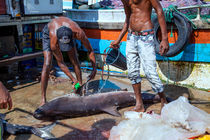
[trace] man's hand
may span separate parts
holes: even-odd
[[[0,109],[4,109],[8,108],[10,110],[12,107],[12,100],[10,94],[4,85],[0,82]]]
[[[166,40],[162,40],[160,44],[160,48],[159,52],[161,56],[167,53],[169,49],[169,43],[167,39]]]
[[[90,75],[88,77],[88,81],[94,79],[97,71],[96,72],[96,68],[94,68]]]
[[[115,40],[116,41],[111,42],[110,47],[114,49],[118,49],[120,47],[119,42]]]
[[[73,78],[72,85],[72,89],[75,90],[75,84],[79,83],[78,82],[78,80],[74,79]]]

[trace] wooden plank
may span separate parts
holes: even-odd
[[[51,21],[51,19],[47,19],[43,20],[35,20],[21,21],[15,21],[17,20],[13,21],[0,22],[0,26],[10,26],[22,24],[35,24],[42,23],[46,23]]]
[[[2,60],[0,60],[0,66],[3,66],[11,64],[15,62],[27,60],[32,59],[34,58],[43,56],[43,52],[36,52],[34,53],[21,55],[19,56],[14,56],[14,57]]]
[[[49,16],[32,16],[17,18],[12,19],[8,16],[1,15],[0,18],[0,26],[12,26],[22,24],[32,24],[45,23],[50,22],[52,18]]]

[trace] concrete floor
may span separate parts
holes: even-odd
[[[113,126],[118,124],[125,117],[114,117],[110,115],[106,114],[98,114],[98,115],[62,120],[53,128],[52,133],[58,138],[62,140],[107,140],[107,136],[108,132]],[[34,111],[39,105],[41,101],[41,96],[40,83],[34,82],[26,82],[24,83],[13,87],[13,91],[11,91],[13,102],[13,109],[9,111],[7,110],[1,110],[0,113],[6,113],[6,119],[9,119],[9,122],[15,124],[33,126],[38,126],[38,127],[51,123],[49,122],[43,122],[35,119],[32,115]],[[172,85],[165,85],[165,91],[168,96],[175,99],[180,96],[183,95],[190,97],[190,98],[203,99],[210,101],[210,93],[198,90]],[[47,92],[47,97],[48,101],[54,98],[71,92],[71,84],[67,79],[59,78],[58,77],[57,82],[53,82],[49,81]],[[111,77],[108,79],[117,84],[123,88],[127,88],[128,90],[132,90],[129,80],[126,78],[121,78]],[[34,135],[30,135],[13,135],[7,136],[6,140],[39,140],[40,138]],[[160,113],[160,103],[150,105],[144,105],[147,111],[153,110],[157,113]],[[153,93],[151,89],[150,85],[146,79],[143,79],[142,84],[142,91]],[[210,104],[206,105],[195,105],[198,107],[209,113],[210,113]],[[132,107],[128,107],[121,109],[119,112],[122,114]],[[100,80],[100,75],[95,78]],[[87,76],[87,74],[83,74],[83,78]]]

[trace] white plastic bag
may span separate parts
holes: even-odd
[[[109,140],[169,140],[171,136],[172,137],[175,138],[172,140],[181,140],[182,136],[177,130],[176,128],[172,128],[161,120],[159,115],[155,114],[151,114],[132,112],[125,112],[125,117],[129,119],[130,120],[125,120],[121,122],[118,126],[114,126],[111,131],[110,134]]]
[[[187,99],[184,97],[180,97],[180,98],[164,106],[161,113],[161,116],[157,114],[152,114],[132,112],[125,112],[125,118],[129,119],[121,122],[116,126],[111,129],[110,134],[109,140],[167,140],[171,139],[176,140],[186,140],[191,137],[203,134],[209,125],[210,127],[209,118],[209,114],[189,104]]]
[[[167,123],[173,127],[182,127],[183,129],[187,129],[188,131],[200,134],[206,133],[205,132],[208,126],[210,126],[210,115],[202,110],[193,106],[194,105],[189,104],[188,100],[184,97],[179,97],[178,99],[164,106],[161,112],[161,118]]]

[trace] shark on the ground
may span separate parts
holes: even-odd
[[[122,89],[110,81],[95,80],[89,82],[82,86],[82,87],[79,92],[83,95],[85,92],[85,96],[79,96],[75,96],[75,94],[70,94],[59,97],[52,100],[35,110],[35,111],[33,115],[36,119],[49,121],[56,120],[86,116],[105,112],[114,116],[121,116],[121,115],[117,110],[117,108],[121,108],[130,106],[135,104],[135,95],[133,91],[127,91]],[[154,94],[144,93],[142,93],[142,97],[143,101],[145,104],[149,104],[156,103],[158,99],[156,99]]]
[[[86,116],[100,113],[104,112],[110,114],[114,116],[121,116],[121,115],[117,110],[117,108],[121,108],[130,106],[135,104],[135,97],[134,92],[124,91],[117,91],[113,92],[110,92],[85,96],[78,96],[66,95],[55,99],[47,103],[40,107],[34,112],[34,116],[36,119],[43,120],[48,120],[48,121],[65,119]],[[154,98],[155,96],[156,95],[146,93],[142,93],[143,102],[146,104],[151,104],[156,102]]]

